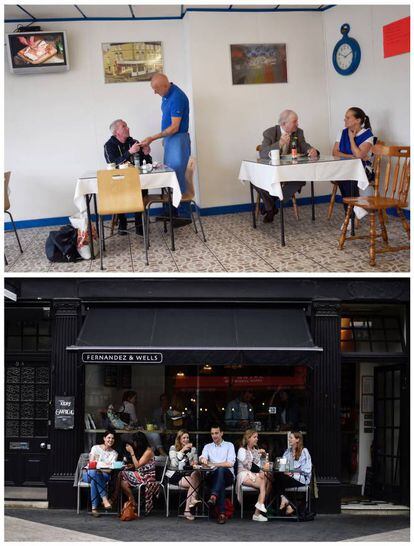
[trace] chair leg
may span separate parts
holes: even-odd
[[[410,227],[404,214],[401,208],[398,207],[397,210],[398,215],[402,223],[403,227],[407,234],[408,240],[410,240]]]
[[[255,215],[256,221],[258,221],[260,213],[260,206],[261,200],[260,195],[258,192],[257,195],[255,209]]]
[[[198,205],[193,201],[193,203],[195,207],[195,212],[200,225],[200,227],[202,234],[204,242],[207,242],[203,226],[199,209]]]
[[[332,215],[335,202],[336,195],[337,191],[338,185],[334,183],[333,186],[331,194],[331,197],[327,215],[328,219],[330,219]]]
[[[80,510],[80,488],[78,484],[77,491],[77,513],[79,516]]]
[[[341,234],[339,242],[339,249],[341,250],[343,249],[346,238],[347,229],[351,216],[353,209],[353,205],[348,205],[348,207],[344,223],[343,225]]]
[[[147,267],[149,265],[148,256],[147,234],[147,232],[146,223],[147,225],[147,223],[145,219],[145,210],[144,210],[141,215],[142,225],[143,230],[143,234],[145,253],[145,257]]]
[[[370,212],[370,248],[369,252],[370,256],[370,264],[371,266],[375,266],[375,251],[376,235],[375,214],[375,210],[371,211]]]
[[[297,206],[296,196],[295,193],[292,197],[292,201],[294,212],[296,219],[297,220],[299,221],[298,207]]]
[[[241,504],[240,502],[241,510],[241,518],[242,520],[244,515],[243,510],[243,504],[244,504],[243,502],[244,498],[243,491],[241,491]]]
[[[380,208],[378,212],[379,216],[379,220],[380,222],[381,232],[382,238],[386,246],[387,245],[388,247],[388,237],[386,228],[384,220],[383,210],[381,209]]]
[[[103,221],[101,216],[99,214],[99,238],[100,258],[100,268],[102,272],[104,268],[103,265],[103,257],[104,247],[103,243],[104,235]]]
[[[194,230],[197,235],[198,232],[197,227],[193,210],[192,206],[193,202],[191,200],[189,203],[189,207],[190,211],[191,219]]]
[[[21,253],[23,253],[23,250],[21,244],[15,224],[12,214],[8,211],[4,211],[9,215],[11,221],[14,232],[18,243],[19,248]]]
[[[111,236],[113,236],[115,227],[118,223],[118,216],[116,215],[112,215],[111,224],[110,232]]]

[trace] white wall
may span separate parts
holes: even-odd
[[[343,127],[343,117],[347,108],[354,106],[362,108],[370,118],[374,133],[388,144],[406,145],[410,144],[410,91],[409,87],[410,77],[410,57],[409,53],[383,59],[383,26],[392,22],[410,15],[410,5],[395,5],[347,6],[341,5],[325,12],[324,18],[326,49],[326,68],[330,123],[329,128],[330,140],[334,139],[339,129]],[[349,35],[357,39],[361,47],[361,63],[356,72],[349,76],[341,76],[334,70],[331,59],[334,46],[341,37],[340,28],[343,23],[349,23],[351,27]]]
[[[193,151],[197,155],[200,204],[205,207],[239,204],[249,202],[248,189],[237,180],[241,159],[255,156],[255,147],[261,140],[263,130],[275,123],[279,112],[286,107],[296,110],[308,141],[325,153],[329,153],[347,107],[354,104],[366,109],[372,120],[376,134],[391,143],[409,143],[409,54],[382,60],[382,25],[410,14],[407,6],[339,6],[322,13],[188,13],[183,21],[41,23],[44,29],[63,29],[68,31],[71,71],[62,74],[15,76],[5,70],[5,168],[12,171],[12,211],[17,220],[65,216],[74,212],[73,195],[76,178],[83,171],[103,166],[103,143],[109,138],[108,123],[120,116],[128,121],[132,135],[139,139],[160,130],[160,98],[152,93],[149,83],[103,84],[101,43],[115,41],[163,41],[166,74],[188,93],[192,111],[190,127]],[[231,82],[230,43],[282,42],[287,44],[288,83],[233,86]],[[331,62],[332,48],[340,37],[339,28],[343,22],[351,23],[351,34],[357,38],[362,48],[361,66],[353,76],[341,77],[334,70]],[[162,145],[158,142],[153,144],[153,157],[162,159]],[[318,194],[330,194],[330,183],[317,186]],[[15,25],[6,25],[6,32],[12,31]]]

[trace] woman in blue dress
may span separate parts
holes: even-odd
[[[374,139],[369,118],[362,109],[356,107],[352,107],[347,110],[344,118],[345,128],[338,133],[333,149],[332,155],[337,157],[348,158],[352,157],[361,159],[364,165],[369,180],[371,181],[373,177],[371,160],[370,162],[371,149],[374,143]],[[357,181],[351,180],[337,182],[338,183],[342,197],[359,197],[359,191]],[[359,207],[354,207],[355,215],[360,219],[367,214],[365,210]],[[345,214],[348,206],[344,204]]]

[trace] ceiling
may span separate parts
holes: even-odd
[[[335,6],[332,5],[299,5],[295,4],[289,5],[284,4],[264,5],[253,4],[249,5],[182,5],[178,4],[170,5],[89,5],[26,5],[4,5],[5,23],[22,23],[34,21],[65,21],[110,20],[175,19],[182,19],[187,12],[204,11],[247,12],[284,12],[288,11],[303,12],[322,12]]]

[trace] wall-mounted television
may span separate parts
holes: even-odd
[[[40,31],[38,32],[22,32],[7,34],[7,47],[10,70],[16,74],[24,74],[43,73],[60,72],[69,70],[69,63],[67,41],[65,32]]]

